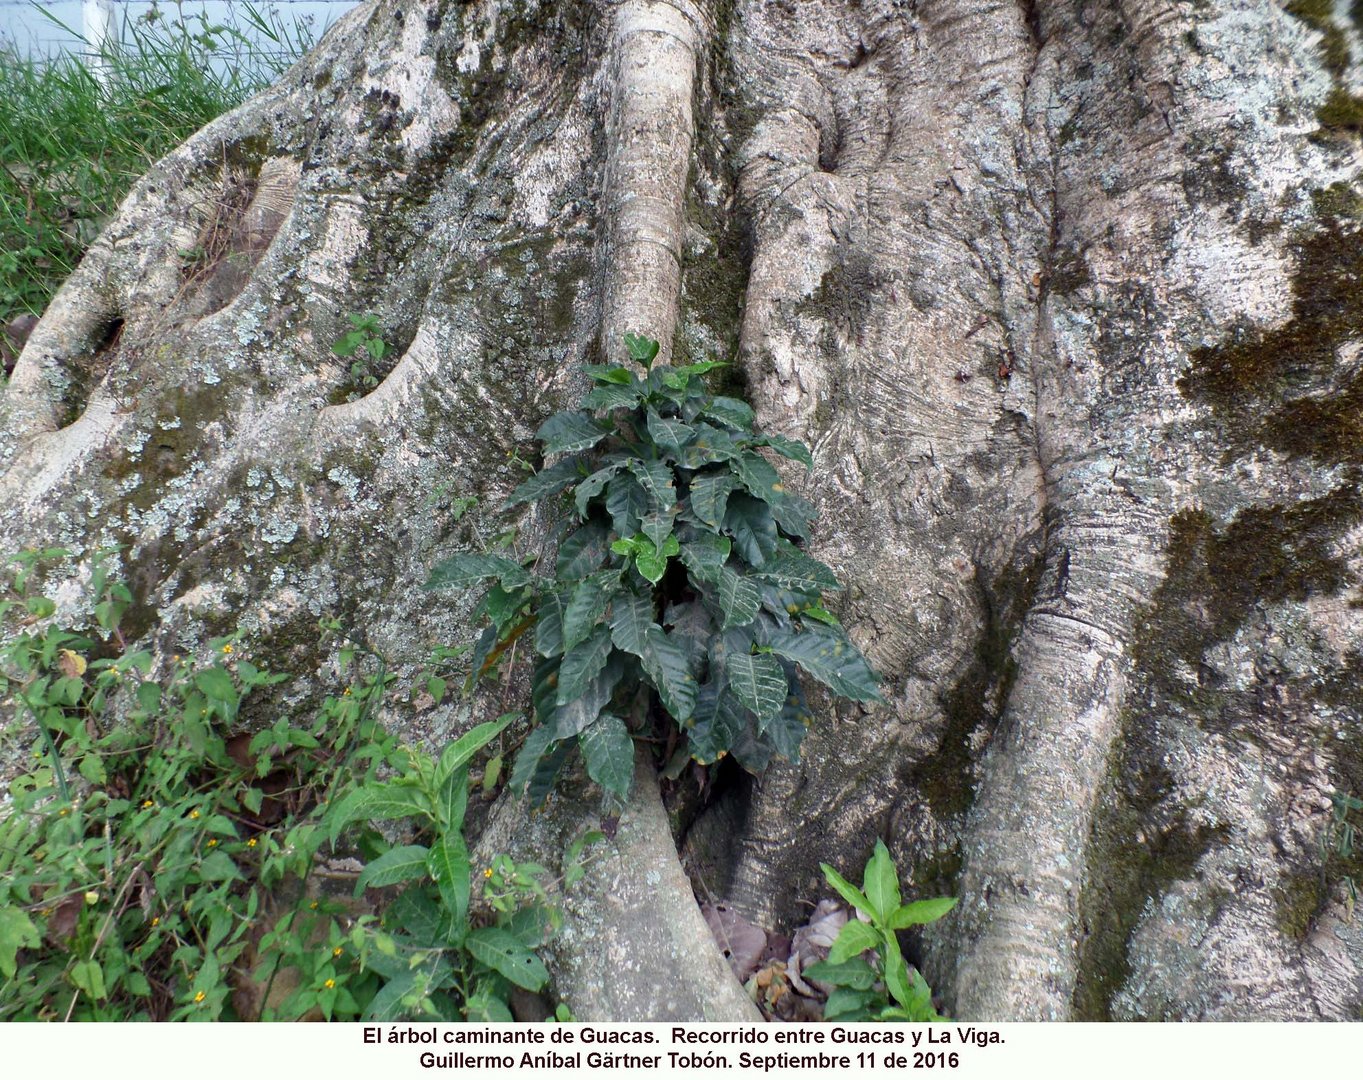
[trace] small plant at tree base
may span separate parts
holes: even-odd
[[[820,864],[827,881],[866,921],[853,917],[844,926],[825,960],[804,970],[803,977],[835,985],[825,1007],[825,1019],[846,1022],[864,1020],[932,1021],[942,1019],[932,1005],[932,991],[917,969],[911,969],[902,956],[895,932],[939,920],[956,905],[956,898],[936,898],[902,904],[897,871],[883,842],[878,839],[873,854],[866,867],[862,889],[853,886],[828,864]],[[877,962],[874,968],[863,956],[873,951]]]
[[[588,773],[614,799],[624,799],[633,780],[633,735],[648,735],[653,716],[670,717],[682,752],[705,764],[731,753],[747,769],[760,772],[775,754],[795,761],[809,721],[796,666],[842,697],[878,702],[877,676],[822,601],[823,592],[839,588],[834,573],[795,544],[807,536],[814,508],[786,488],[763,448],[812,467],[811,455],[798,441],[753,432],[754,411],[740,399],[709,394],[702,378],[715,361],[676,367],[655,364],[659,343],[627,334],[627,352],[637,366],[588,365],[594,385],[577,410],[555,414],[536,433],[546,455],[562,456],[516,488],[505,507],[571,495],[571,522],[561,537],[553,577],[534,576],[521,561],[489,553],[462,553],[435,566],[426,587],[465,586],[493,579],[476,612],[491,621],[474,650],[474,676],[490,673],[531,629],[537,660],[531,684],[536,720],[512,772],[511,785],[542,800],[574,746],[580,747]]]
[[[348,318],[353,328],[332,345],[332,353],[343,358],[354,357],[350,369],[350,377],[356,385],[366,390],[376,387],[379,381],[369,365],[381,361],[390,349],[382,337],[376,316],[369,314],[364,315],[350,314]]]

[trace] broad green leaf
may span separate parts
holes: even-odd
[[[633,742],[622,720],[613,714],[605,713],[580,734],[580,744],[589,777],[604,789],[623,799],[628,795],[634,771],[634,751]]]
[[[721,754],[728,752],[742,735],[747,723],[747,718],[731,694],[726,693],[721,685],[712,682],[699,687],[692,725],[687,732],[690,753],[700,763],[707,764],[717,760]]]
[[[639,459],[631,459],[628,463],[628,467],[646,493],[663,508],[671,507],[676,501],[676,493],[672,468],[663,461],[646,461]]]
[[[871,904],[862,891],[842,877],[837,871],[828,864],[822,862],[820,866],[827,882],[850,904],[856,909],[869,914],[872,909]]]
[[[545,722],[531,729],[516,759],[508,784],[513,791],[524,793],[543,757],[557,738],[554,729]]]
[[[872,907],[870,913],[877,922],[883,924],[890,914],[899,907],[901,896],[897,872],[883,840],[877,839],[873,854],[866,866],[863,890]]]
[[[538,763],[530,776],[526,788],[526,796],[532,806],[541,806],[554,788],[558,775],[569,758],[576,745],[576,740],[561,740],[553,745]]]
[[[646,645],[646,638],[650,627],[660,630],[653,621],[653,603],[652,598],[634,593],[626,593],[615,598],[612,603],[610,622],[612,640],[617,648],[642,658]]]
[[[16,963],[17,953],[20,948],[38,948],[41,942],[37,929],[26,912],[16,907],[2,907],[0,911],[0,974],[9,979],[15,976],[17,968]]]
[[[581,527],[564,539],[560,545],[556,567],[556,575],[560,582],[578,580],[597,570],[607,554],[607,530],[601,522],[591,521]]]
[[[651,540],[657,550],[662,553],[667,544],[667,540],[671,537],[675,511],[654,511],[641,518],[640,531]]]
[[[436,817],[444,832],[449,833],[459,832],[463,827],[467,806],[469,786],[467,768],[462,766],[453,770],[437,788],[436,799]]]
[[[714,473],[698,475],[692,479],[690,486],[690,504],[693,511],[699,519],[715,528],[719,528],[723,521],[729,495],[737,485],[737,479],[727,470],[721,473]]]
[[[428,849],[421,845],[407,845],[392,849],[376,859],[365,865],[356,882],[354,894],[358,898],[366,888],[379,888],[427,876],[426,864]]]
[[[900,907],[891,914],[888,920],[889,928],[897,930],[916,925],[921,925],[933,922],[941,918],[957,905],[957,897],[944,897],[911,902]]]
[[[412,971],[402,971],[384,983],[368,1004],[362,1019],[368,1021],[393,1021],[402,1019],[408,1015],[408,1011],[402,1002],[403,998],[415,989],[417,974]]]
[[[800,634],[787,630],[777,630],[770,635],[769,646],[774,652],[798,664],[804,671],[842,696],[859,701],[883,701],[877,687],[878,678],[858,649],[839,628],[820,625],[808,625]]]
[[[641,659],[644,670],[658,691],[663,704],[674,720],[683,725],[690,717],[695,705],[697,685],[688,665],[685,654],[661,629],[649,628],[645,633],[645,648]]]
[[[202,881],[208,882],[231,881],[236,880],[242,876],[233,860],[226,852],[219,849],[213,849],[201,859],[198,868],[198,874]]]
[[[885,946],[883,954],[883,972],[886,988],[892,997],[902,1006],[907,1009],[911,1007],[913,996],[910,987],[907,968],[897,941],[893,933],[885,934]]]
[[[617,365],[584,365],[583,369],[595,382],[611,385],[630,385],[636,381],[636,375],[625,367]]]
[[[779,503],[785,496],[785,489],[780,477],[773,466],[760,455],[752,451],[746,451],[732,463],[733,470],[750,493],[768,503]]]
[[[456,924],[463,924],[467,918],[470,889],[470,863],[466,845],[461,833],[447,833],[430,849],[427,860],[427,868],[440,893],[442,905]]]
[[[548,973],[541,961],[508,932],[495,926],[472,930],[465,941],[465,947],[475,960],[506,978],[515,985],[531,991],[538,991],[548,980]]]
[[[720,567],[716,578],[716,595],[723,617],[722,629],[749,624],[755,618],[760,608],[760,590],[754,582],[726,567]]]
[[[506,713],[494,720],[477,725],[446,746],[442,752],[434,777],[434,784],[438,790],[454,771],[469,762],[476,753],[490,742],[519,716],[515,713]]]
[[[562,412],[553,416],[540,427],[535,436],[544,444],[544,454],[552,454],[585,450],[595,445],[609,434],[608,430],[592,418],[580,412]]]
[[[870,925],[852,917],[842,929],[830,950],[828,958],[829,962],[839,964],[868,950],[877,948],[882,942],[881,935]]]
[[[844,987],[833,990],[824,1007],[824,1021],[851,1022],[872,1019],[868,1008],[883,1000],[883,996],[874,990]]]
[[[603,625],[598,627],[585,639],[566,652],[560,666],[556,701],[559,706],[566,705],[586,693],[588,686],[604,667],[613,647],[609,628]]]
[[[672,368],[676,374],[688,376],[699,374],[704,374],[714,369],[728,366],[726,362],[710,360],[697,362]]]
[[[206,698],[234,705],[239,701],[239,694],[229,673],[219,667],[211,667],[196,672],[194,676],[194,684]]]
[[[873,987],[877,977],[875,970],[860,955],[837,964],[822,960],[800,971],[803,978],[811,979],[857,990],[867,990]]]
[[[778,755],[792,762],[799,762],[799,749],[807,731],[799,713],[792,711],[789,696],[786,706],[777,714],[769,718],[759,720],[759,730],[762,737]]]
[[[815,516],[815,510],[812,504],[797,495],[787,493],[772,505],[772,513],[779,526],[787,535],[801,539],[808,539],[810,523]]]
[[[563,459],[541,470],[520,484],[502,505],[503,510],[522,504],[541,500],[562,490],[581,478],[582,472],[580,459],[574,455]]]
[[[590,635],[600,620],[612,595],[619,587],[619,570],[605,572],[586,578],[575,587],[563,612],[562,625],[562,644],[565,650],[571,650]]]
[[[629,359],[648,367],[657,356],[660,350],[660,343],[648,337],[631,332],[627,332],[624,336],[624,342]]]
[[[647,429],[654,443],[666,449],[679,450],[691,440],[695,433],[693,429],[681,420],[661,417],[654,410],[648,409],[646,419]]]
[[[606,493],[606,506],[616,532],[622,536],[631,536],[638,532],[641,518],[651,508],[648,494],[632,474],[620,474],[609,482]]]
[[[680,453],[679,460],[684,467],[692,469],[700,469],[720,462],[731,462],[740,456],[742,449],[729,432],[706,423],[698,423],[693,426],[696,433],[692,440]]]
[[[506,1004],[490,991],[470,995],[465,1004],[464,1019],[470,1022],[512,1023],[516,1019]]]
[[[779,714],[784,706],[788,691],[786,676],[778,661],[770,655],[734,653],[728,656],[725,663],[728,685],[740,702],[761,720]]]
[[[602,492],[615,474],[623,467],[623,463],[617,462],[597,470],[578,484],[574,494],[575,504],[579,517],[586,519],[588,512],[588,502]]]
[[[776,552],[754,575],[760,579],[798,592],[813,593],[824,591],[838,591],[841,587],[832,570],[785,540],[780,540]]]
[[[729,498],[723,526],[732,536],[738,552],[751,566],[760,568],[769,556],[775,553],[777,542],[776,524],[770,507],[760,500],[740,492],[734,492]]]
[[[754,417],[754,413],[750,406],[738,399],[718,395],[704,410],[705,414],[732,428],[750,432]]]
[[[546,658],[560,655],[564,651],[563,628],[563,618],[565,603],[563,595],[558,592],[548,592],[542,597],[538,612],[535,643],[537,653]]]
[[[681,545],[680,554],[684,564],[701,581],[709,582],[717,579],[719,571],[727,561],[732,551],[732,543],[728,537],[702,533]]]
[[[352,792],[333,805],[324,819],[328,828],[330,841],[334,844],[343,829],[354,821],[392,820],[407,817],[431,818],[433,809],[426,795],[416,787],[395,782],[368,784]]]
[[[631,408],[642,398],[642,390],[637,386],[612,382],[594,387],[581,401],[580,405],[583,409],[595,412],[603,412],[621,408]]]
[[[71,982],[95,1000],[103,1000],[108,996],[106,989],[102,967],[98,962],[92,959],[79,961],[72,966],[70,973]]]
[[[494,577],[507,589],[513,589],[530,584],[532,579],[523,566],[505,557],[486,553],[464,552],[436,564],[423,588],[430,589],[453,586],[462,587]]]
[[[812,469],[813,465],[812,455],[807,447],[801,442],[778,435],[765,435],[754,440],[755,445],[767,446],[786,458],[797,461],[805,465],[807,469]]]
[[[612,654],[597,674],[583,685],[581,692],[571,700],[559,703],[554,710],[553,719],[557,737],[565,739],[578,734],[594,721],[608,703],[624,671],[624,664],[618,654]],[[609,636],[606,645],[609,649]]]

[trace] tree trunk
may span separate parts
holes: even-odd
[[[1334,792],[1362,793],[1363,257],[1358,25],[1304,3],[1295,17],[1267,0],[594,0],[371,1],[347,15],[277,86],[194,136],[140,182],[34,331],[0,400],[0,548],[122,546],[121,570],[136,590],[131,631],[165,656],[240,626],[276,671],[319,672],[318,617],[337,617],[410,679],[432,643],[468,640],[470,597],[434,598],[418,588],[437,559],[481,544],[510,523],[497,512],[538,422],[579,391],[578,364],[614,354],[626,329],[652,334],[675,360],[730,356],[762,426],[813,446],[815,471],[790,478],[821,510],[813,548],[848,584],[839,615],[885,677],[886,707],[823,703],[799,761],[725,790],[679,841],[695,878],[760,923],[790,925],[821,890],[820,860],[854,875],[883,836],[920,895],[957,894],[961,906],[922,942],[924,968],[954,1016],[979,1019],[1355,1019],[1363,1002],[1363,930],[1348,914],[1350,864],[1323,844]],[[638,851],[615,859],[577,915],[612,943],[604,968],[594,934],[568,935],[555,971],[577,1017],[651,1014],[610,979],[648,978],[659,1001],[741,1003],[686,897],[669,944],[625,932],[661,865]],[[330,350],[352,313],[373,312],[393,353],[369,389]],[[651,784],[641,783],[620,839],[677,866]],[[452,705],[420,714],[393,706],[388,721],[434,742],[483,717]],[[63,614],[80,616],[80,581],[71,581]],[[529,517],[520,535],[539,542],[547,523]],[[590,812],[567,795],[556,813]]]

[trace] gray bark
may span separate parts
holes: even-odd
[[[790,925],[821,890],[820,860],[853,875],[884,836],[916,893],[959,895],[960,908],[922,941],[925,971],[961,1018],[1355,1018],[1363,1001],[1363,934],[1346,909],[1350,865],[1321,851],[1333,791],[1361,792],[1360,463],[1359,139],[1346,105],[1363,67],[1336,63],[1341,42],[1363,59],[1363,40],[1346,12],[1305,23],[1269,1],[703,0],[372,2],[352,12],[275,88],[201,131],[143,179],[34,331],[0,400],[0,548],[63,544],[85,555],[115,543],[138,598],[131,629],[164,656],[239,625],[275,670],[319,672],[316,618],[337,615],[411,678],[431,642],[468,640],[469,597],[433,600],[417,588],[436,559],[479,544],[506,524],[495,508],[519,477],[508,456],[577,391],[576,365],[615,352],[625,329],[654,334],[677,359],[732,354],[762,426],[810,443],[817,468],[788,478],[822,510],[813,549],[848,583],[839,615],[886,678],[887,707],[822,703],[800,760],[728,788],[679,841],[698,883],[760,923]],[[569,934],[555,961],[560,986],[579,1018],[645,1013],[627,972],[648,972],[687,1016],[743,1011],[685,890],[649,784],[640,784],[608,886],[574,901],[574,917],[612,941],[607,971],[587,934]],[[362,311],[377,312],[397,361],[363,394],[328,347]],[[475,699],[473,712],[391,710],[391,723],[436,743],[498,705]],[[629,934],[654,872],[668,882],[679,938]],[[532,850],[549,834],[506,806],[496,836]],[[81,616],[80,580],[71,580],[61,617]],[[565,795],[554,829],[591,806]],[[287,704],[304,707],[313,688],[305,676]],[[461,518],[452,501],[472,493],[481,503]]]

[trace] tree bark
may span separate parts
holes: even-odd
[[[469,640],[470,597],[433,598],[418,588],[437,559],[484,543],[509,523],[498,511],[537,423],[579,391],[578,364],[616,355],[626,330],[655,335],[673,361],[736,356],[735,378],[766,429],[808,441],[817,467],[789,478],[821,511],[812,548],[848,585],[838,614],[885,677],[886,707],[822,702],[800,760],[724,790],[678,842],[697,882],[761,923],[790,926],[822,889],[821,860],[853,876],[882,836],[919,895],[957,894],[960,908],[921,941],[922,964],[954,1015],[970,1019],[1353,1019],[1363,1003],[1363,932],[1349,914],[1349,881],[1360,869],[1327,843],[1332,792],[1363,794],[1363,621],[1359,601],[1363,387],[1359,245],[1363,37],[1346,13],[1292,15],[1267,0],[801,0],[482,0],[472,3],[372,0],[345,17],[276,87],[196,134],[140,182],[34,331],[0,400],[0,548],[66,545],[84,558],[112,544],[137,597],[129,628],[163,657],[240,626],[273,669],[302,674],[279,705],[304,708],[327,662],[312,627],[336,616],[411,680],[431,643]],[[616,857],[598,897],[575,900],[574,916],[612,942],[604,971],[590,934],[569,935],[554,969],[578,1018],[649,1012],[625,982],[644,971],[688,1017],[738,996],[695,919],[678,946],[624,932],[654,874],[682,881],[650,784],[642,783],[626,838],[663,858]],[[376,314],[394,358],[369,390],[329,351],[353,312]],[[498,706],[478,699],[423,712],[392,704],[388,722],[436,744]],[[548,835],[507,806],[497,836],[532,848]],[[62,591],[65,618],[86,615],[78,572]],[[542,543],[550,522],[521,520],[523,542]],[[590,803],[565,795],[558,816],[590,815]]]

